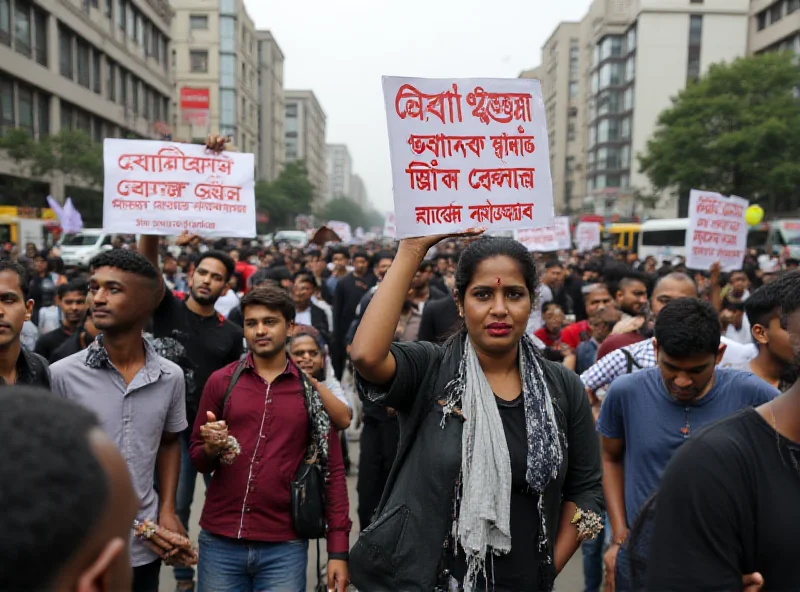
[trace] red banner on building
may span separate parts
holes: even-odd
[[[210,92],[208,88],[198,88],[184,87],[180,89],[180,106],[182,110],[208,110],[210,105]]]

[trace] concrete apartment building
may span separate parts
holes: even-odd
[[[351,177],[350,186],[350,199],[363,208],[368,206],[369,201],[366,187],[361,177],[357,174],[353,174]]]
[[[309,179],[315,188],[315,205],[319,205],[324,201],[328,191],[327,169],[325,144],[326,124],[326,116],[312,90],[286,90],[284,94],[285,114],[285,158],[287,163],[299,160],[304,161],[308,171]]]
[[[557,208],[560,213],[592,213],[610,218],[643,215],[666,217],[677,215],[688,198],[677,200],[665,197],[656,211],[645,212],[637,194],[650,195],[652,191],[647,177],[640,172],[637,158],[654,132],[659,114],[671,105],[670,100],[691,81],[704,74],[712,63],[732,60],[746,53],[749,1],[743,0],[594,0],[578,27],[577,56],[567,50],[575,47],[575,23],[561,23],[544,46],[540,66],[532,72],[542,80],[550,136],[551,164]],[[570,123],[577,134],[570,145]],[[579,75],[574,79],[574,65],[576,58]]]
[[[327,201],[340,197],[353,198],[351,189],[352,161],[349,151],[346,145],[342,144],[326,144],[326,166],[328,181]]]
[[[35,140],[68,128],[83,130],[99,143],[106,137],[128,137],[157,138],[170,133],[172,93],[170,54],[170,27],[173,13],[167,0],[45,0],[35,3],[23,0],[0,0],[0,133],[15,127],[26,129]],[[0,158],[0,204],[46,206],[44,195],[24,196],[5,190],[7,177],[18,172],[10,159]],[[57,178],[47,182],[50,192],[58,199],[64,199],[64,179]],[[83,207],[84,219],[94,219],[94,214]]]
[[[283,71],[284,55],[270,31],[257,31],[258,87],[259,98],[258,113],[258,131],[259,157],[257,161],[257,179],[272,181],[278,177],[285,161],[285,133],[284,129],[285,113],[283,86]]]
[[[788,50],[800,55],[800,0],[751,0],[749,13],[748,42],[749,53],[754,54],[770,51],[779,51]]]
[[[175,16],[172,29],[174,72],[177,105],[175,137],[183,141],[202,140],[211,131],[231,136],[237,149],[242,152],[254,153],[259,163],[258,120],[259,109],[257,48],[255,27],[245,8],[243,0],[170,0]]]

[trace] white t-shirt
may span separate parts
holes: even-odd
[[[223,317],[228,318],[230,311],[234,308],[239,305],[240,300],[233,290],[228,290],[226,294],[220,297],[215,304],[215,311],[222,315]]]
[[[718,367],[727,368],[741,369],[748,366],[750,361],[757,356],[758,352],[757,348],[754,343],[744,344],[732,340],[725,336],[721,336],[721,343],[726,344],[726,350],[722,359]]]
[[[741,328],[737,330],[732,324],[727,327],[724,337],[734,342],[744,345],[748,345],[752,344],[751,328],[750,323],[746,315],[743,315],[743,318]]]

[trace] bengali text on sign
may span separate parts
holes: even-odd
[[[731,271],[741,269],[746,250],[748,228],[744,218],[749,202],[745,199],[733,196],[729,197],[716,193],[692,190],[690,194],[689,213],[690,220],[686,236],[686,266],[691,269],[709,269],[713,263],[720,262],[723,271]]]
[[[579,253],[585,253],[601,245],[601,227],[599,222],[580,222],[576,228],[576,241]]]
[[[205,146],[154,141],[107,139],[104,143],[104,184],[103,229],[110,232],[162,235],[175,235],[185,231],[206,236],[250,238],[256,236],[256,218],[254,188],[254,155],[229,152],[217,154],[207,151]]]
[[[546,123],[539,81],[530,79],[430,79],[383,77],[383,86],[388,126],[393,182],[397,238],[452,232],[482,226],[495,230],[530,229],[553,225],[553,202]]]
[[[571,249],[572,243],[569,217],[565,216],[555,217],[553,225],[539,228],[519,229],[515,231],[515,238],[524,245],[529,251],[544,252],[548,252]]]

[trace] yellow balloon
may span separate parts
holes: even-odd
[[[762,207],[757,205],[752,205],[747,208],[745,215],[745,219],[746,223],[750,226],[754,226],[759,224],[763,219],[764,215],[764,211]]]

